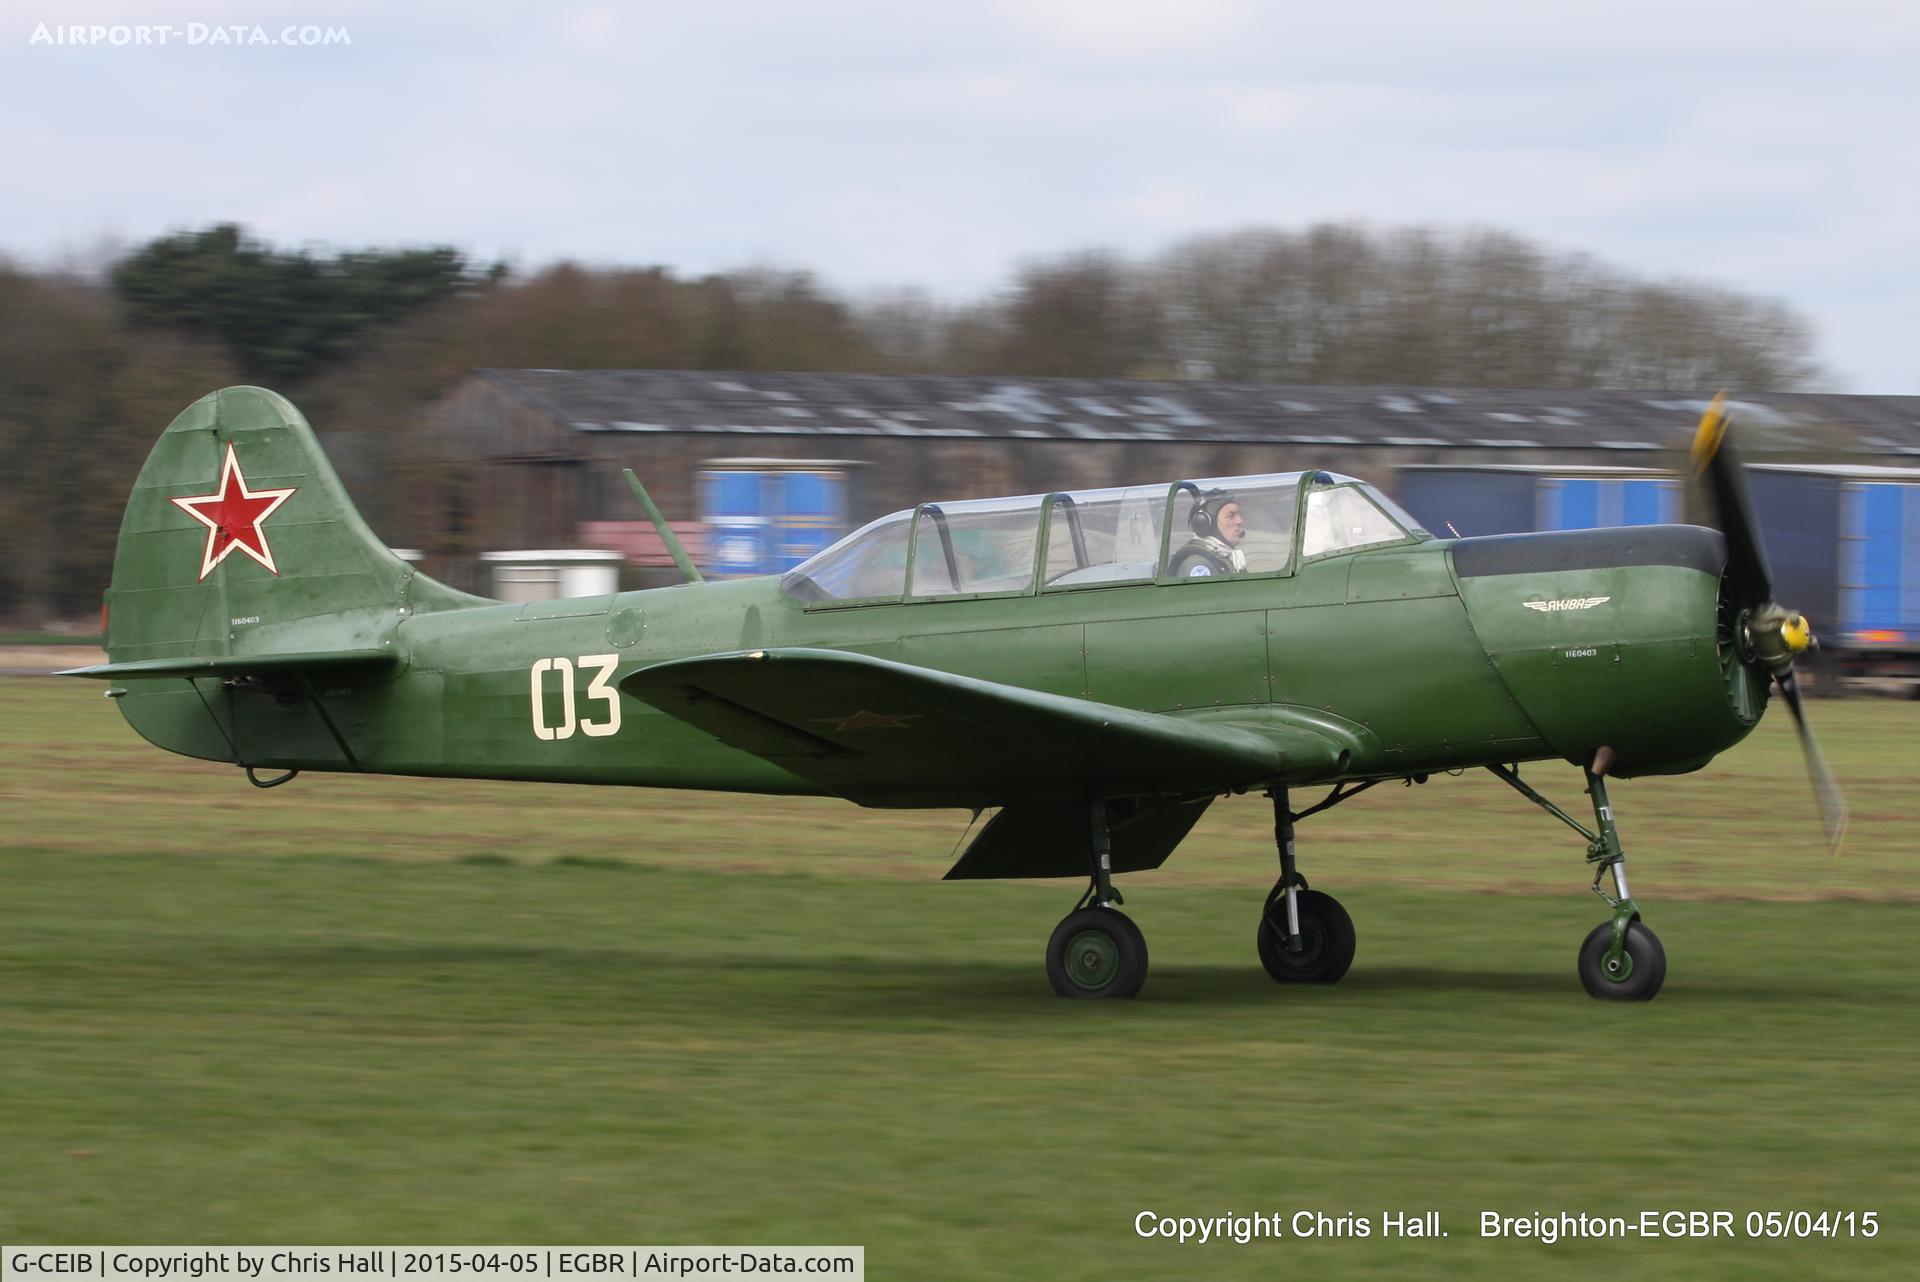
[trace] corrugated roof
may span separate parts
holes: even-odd
[[[619,370],[482,369],[475,375],[581,432],[684,433],[1222,442],[1506,448],[1582,448],[1637,453],[1672,448],[1691,432],[1713,389],[1686,391],[1577,390],[1490,390],[1349,386],[1291,386],[1221,382]],[[1801,449],[1920,456],[1920,397],[1819,394],[1762,394],[1732,399],[1733,414],[1754,447],[1775,451]]]

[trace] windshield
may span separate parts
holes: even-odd
[[[1358,483],[1357,488],[1406,530],[1418,539],[1431,538],[1430,534],[1413,515],[1370,483]]]
[[[1376,502],[1377,495],[1370,495],[1357,483],[1309,490],[1302,536],[1302,559],[1308,559],[1336,552],[1389,543],[1405,542],[1409,536]]]
[[[879,518],[811,557],[782,578],[782,587],[786,594],[802,601],[897,599],[905,592],[910,513],[898,512]]]

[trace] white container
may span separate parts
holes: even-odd
[[[494,598],[509,602],[527,602],[617,593],[619,589],[619,570],[625,558],[621,552],[603,549],[543,549],[486,552],[481,559],[490,566]]]

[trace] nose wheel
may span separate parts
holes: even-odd
[[[1641,923],[1636,921],[1627,925],[1622,948],[1613,949],[1614,925],[1609,921],[1596,926],[1583,942],[1578,952],[1578,972],[1583,987],[1592,997],[1624,1001],[1649,1000],[1661,989],[1666,973],[1666,958],[1663,947],[1655,934]]]
[[[1591,889],[1613,909],[1613,919],[1596,926],[1581,943],[1577,960],[1578,975],[1586,992],[1595,998],[1626,1001],[1648,1001],[1659,992],[1666,975],[1666,957],[1659,939],[1642,923],[1640,911],[1628,888],[1625,860],[1603,774],[1613,760],[1613,749],[1602,747],[1584,771],[1597,827],[1592,832],[1521,780],[1516,769],[1495,764],[1487,768],[1521,794],[1588,839],[1588,862],[1595,870]],[[1617,894],[1609,895],[1600,884],[1610,872]]]

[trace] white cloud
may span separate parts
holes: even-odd
[[[1071,58],[1145,54],[1159,57],[1175,51],[1204,53],[1252,26],[1258,7],[1247,0],[1183,0],[1178,4],[1159,0],[1046,0],[1040,4],[1022,0],[998,0],[989,10],[1013,32],[1033,40],[1055,54]]]

